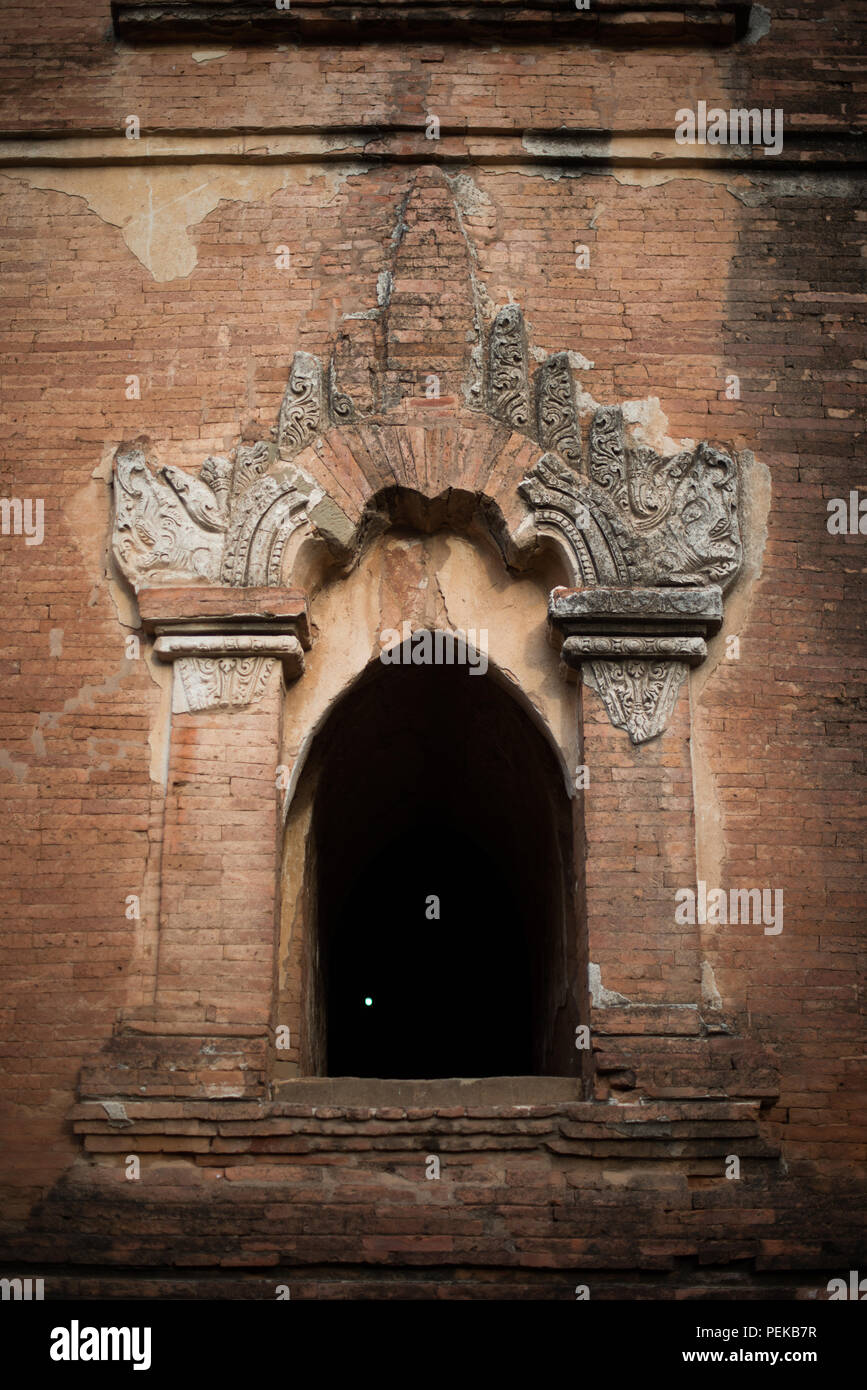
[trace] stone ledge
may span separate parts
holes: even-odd
[[[202,1037],[202,1023],[198,1021],[173,1021],[157,1020],[137,1014],[130,1014],[122,1017],[115,1033],[118,1037],[142,1035],[146,1036],[157,1035]],[[209,1037],[236,1037],[267,1038],[271,1032],[266,1026],[226,1023],[210,1023],[206,1025]]]
[[[722,594],[718,585],[702,587],[623,587],[603,586],[581,589],[556,588],[552,593],[549,606],[549,623],[567,638],[584,635],[614,635],[702,637],[716,633],[721,627],[723,615]]]
[[[109,1162],[112,1155],[129,1153],[173,1155],[204,1165],[286,1163],[305,1155],[361,1153],[457,1153],[538,1151],[594,1159],[698,1160],[725,1157],[735,1144],[740,1157],[772,1161],[780,1151],[758,1133],[759,1102],[720,1103],[711,1101],[624,1105],[577,1102],[554,1105],[457,1106],[435,1110],[409,1107],[295,1106],[266,1101],[241,1107],[233,1102],[170,1105],[131,1101],[124,1106],[91,1102],[76,1106],[70,1118],[88,1153]]]
[[[598,1035],[639,1035],[643,1038],[650,1036],[699,1036],[702,1032],[702,1021],[697,1005],[616,1005],[594,1006],[591,1010],[592,1032]]]
[[[311,642],[307,597],[303,590],[290,588],[249,587],[243,588],[224,585],[173,585],[140,588],[138,595],[139,612],[145,632],[161,635],[247,634],[255,634],[287,631],[296,635],[304,648],[309,649]]]
[[[556,1105],[513,1105],[429,1108],[381,1106],[377,1107],[305,1105],[263,1100],[255,1102],[230,1099],[182,1102],[129,1101],[123,1106],[132,1123],[146,1124],[181,1117],[192,1122],[214,1122],[220,1125],[315,1120],[320,1123],[343,1121],[360,1122],[382,1120],[396,1125],[421,1119],[474,1120],[544,1118],[604,1126],[632,1124],[677,1123],[688,1121],[723,1124],[758,1115],[758,1101],[731,1102],[715,1100],[641,1104],[634,1102],[612,1105],[589,1101],[566,1102]],[[102,1101],[82,1101],[71,1110],[72,1119],[86,1127],[93,1123],[108,1123]]]
[[[452,0],[354,0],[350,5],[334,0],[291,0],[291,9],[279,10],[266,0],[112,0],[115,33],[128,42],[168,42],[196,37],[272,41],[277,39],[358,42],[374,38],[384,41],[479,38],[570,42],[686,42],[713,45],[736,43],[748,30],[750,5],[746,0],[691,0],[687,6],[667,0],[595,0],[588,10],[576,10],[572,0],[523,0],[515,5],[486,0],[457,3]]]

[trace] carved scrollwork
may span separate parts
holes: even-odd
[[[690,665],[697,665],[707,656],[707,649],[703,638],[692,636],[667,637],[663,636],[618,636],[594,634],[568,637],[563,643],[562,654],[569,665],[578,665],[593,657],[634,657],[684,660]]]
[[[496,314],[488,338],[484,392],[478,390],[486,349],[479,316],[473,318],[470,380],[464,383],[464,401],[526,437],[506,447],[504,459],[526,453],[526,439],[536,439],[545,451],[519,485],[539,532],[556,535],[564,547],[582,594],[596,593],[601,603],[562,605],[549,615],[562,632],[566,664],[580,666],[599,690],[613,720],[641,742],[662,730],[688,665],[701,661],[722,614],[721,591],[734,579],[741,562],[737,459],[705,443],[667,457],[627,436],[620,406],[597,408],[590,425],[587,463],[582,463],[582,438],[569,352],[545,356],[530,384],[526,330],[520,306],[511,302]],[[196,477],[172,466],[155,471],[139,445],[121,447],[116,461],[114,555],[135,588],[193,577],[237,587],[276,586],[283,582],[287,542],[306,524],[321,538],[339,534],[341,553],[360,535],[341,507],[293,462],[323,431],[357,422],[352,400],[339,389],[334,352],[324,365],[308,352],[295,352],[271,442],[240,442],[231,457],[209,455]],[[218,664],[242,659],[205,651],[185,653],[179,679],[190,683],[190,699],[233,702],[237,667]],[[389,452],[372,444],[373,473],[388,462]],[[370,415],[362,428],[377,431],[384,422]],[[272,653],[259,652],[256,661],[271,661]],[[682,593],[683,605],[665,596]]]
[[[622,411],[619,407],[607,408],[596,410],[592,423],[590,439],[590,477],[600,487],[609,493],[617,504],[624,507],[628,505]]]
[[[648,448],[629,450],[624,443],[620,411],[598,411],[591,436],[590,481],[573,474],[552,455],[545,455],[518,488],[536,513],[536,522],[558,530],[576,559],[580,578],[586,583],[607,582],[601,571],[610,557],[620,581],[638,585],[728,585],[739,570],[742,554],[738,517],[737,465],[732,458],[704,443],[694,452],[664,458]]]
[[[274,510],[279,508],[279,516],[293,514],[296,526],[302,524],[306,513],[307,496],[297,489],[295,475],[289,470],[278,475],[267,474],[250,486],[233,507],[230,527],[227,531],[221,576],[225,583],[240,586],[259,583],[279,583],[279,573],[275,574],[267,537],[273,544],[280,538],[274,526]],[[288,507],[280,508],[281,503],[288,503]],[[283,534],[280,551],[286,538]]]
[[[584,680],[601,695],[612,724],[627,730],[633,743],[638,744],[653,738],[664,730],[674,710],[678,696],[688,671],[687,663],[677,660],[646,660],[630,658],[622,660],[591,660],[584,668]]]
[[[328,400],[330,417],[335,424],[348,423],[354,422],[356,414],[354,404],[349,396],[339,390],[337,380],[335,359],[333,353],[329,362],[328,377]]]
[[[278,417],[277,432],[278,447],[284,457],[291,456],[307,446],[319,434],[322,412],[322,368],[317,358],[305,352],[296,352]]]
[[[181,691],[176,691],[175,712],[199,711],[214,708],[243,707],[262,698],[277,657],[244,656],[234,657],[224,655],[219,657],[187,656],[179,658],[176,664],[181,684]],[[176,698],[181,692],[183,699]]]
[[[530,422],[528,363],[526,339],[522,312],[517,305],[511,304],[499,311],[494,321],[490,335],[489,380],[489,404],[494,415],[517,429],[526,430]]]
[[[556,450],[565,460],[576,468],[580,467],[582,458],[581,439],[574,396],[574,387],[568,354],[564,352],[549,357],[542,363],[535,376],[536,392],[537,424],[540,443],[547,449]]]
[[[200,471],[199,478],[214,494],[221,519],[224,519],[228,510],[233,485],[234,465],[232,459],[220,456],[207,456]]]
[[[239,498],[261,477],[267,472],[273,457],[273,446],[263,441],[250,444],[240,444],[235,452],[235,460],[232,479],[232,493],[233,501]]]
[[[519,491],[534,510],[536,525],[557,532],[566,543],[576,565],[576,577],[584,584],[628,583],[630,578],[630,560],[631,538],[607,500],[555,455],[550,453],[542,456],[526,478],[519,485]]]

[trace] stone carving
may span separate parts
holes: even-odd
[[[621,411],[597,410],[591,432],[589,480],[573,473],[552,454],[545,454],[518,489],[537,513],[536,521],[560,531],[575,559],[578,577],[585,583],[607,583],[611,574],[634,585],[728,585],[739,571],[742,555],[738,516],[737,466],[731,457],[703,443],[694,451],[663,458],[647,447],[629,448],[624,439]]]
[[[263,441],[250,445],[239,445],[236,452],[232,481],[232,492],[233,500],[241,497],[268,469],[272,461],[273,447]]]
[[[707,655],[705,637],[719,629],[722,621],[722,593],[717,585],[689,588],[607,588],[598,586],[578,590],[554,589],[549,602],[550,626],[564,635],[560,656],[567,666],[582,669],[584,681],[598,691],[614,724],[626,728],[636,744],[663,732],[688,668],[699,664]]]
[[[212,507],[197,489],[195,504],[184,490],[180,469],[162,470],[157,476],[151,471],[142,448],[133,444],[118,451],[115,468],[115,521],[113,537],[113,552],[121,568],[136,588],[157,572],[163,580],[189,576],[212,580],[218,577],[223,538],[216,499],[211,492]],[[191,506],[207,517],[207,524],[194,516]],[[162,480],[166,471],[172,474],[172,482]]]
[[[630,556],[634,541],[608,498],[565,464],[554,453],[545,453],[519,486],[519,491],[534,511],[537,527],[553,529],[567,544],[574,561],[577,579],[586,584],[628,584],[631,577]]]
[[[220,501],[206,480],[189,475],[179,468],[167,466],[160,469],[160,474],[174,491],[192,520],[207,531],[222,532],[225,528],[225,510],[221,509]],[[217,478],[217,465],[228,461],[208,458],[202,468],[207,477]]]
[[[160,634],[155,641],[155,652],[163,660],[170,661],[189,656],[219,656],[232,657],[238,655],[274,656],[280,658],[293,674],[297,674],[298,663],[304,659],[299,639],[293,635],[279,632],[264,634],[235,634],[222,632]]]
[[[578,590],[554,589],[549,600],[549,619],[552,627],[564,635],[560,656],[567,666],[582,670],[585,682],[598,691],[614,724],[627,729],[634,743],[643,742],[664,731],[688,667],[698,665],[707,655],[705,636],[718,630],[722,621],[722,593],[717,585],[688,588],[611,588],[596,586]]]
[[[226,537],[222,569],[223,581],[232,585],[278,584],[280,580],[280,563],[286,541],[291,533],[306,521],[306,511],[312,487],[303,492],[298,488],[299,476],[294,470],[284,470],[279,474],[267,474],[251,485],[233,508],[231,521]]]
[[[115,472],[115,518],[112,548],[120,566],[137,591],[144,584],[195,579],[219,580],[233,586],[280,583],[283,552],[290,535],[307,521],[309,505],[322,497],[322,491],[296,469],[282,464],[278,473],[268,472],[275,446],[262,442],[237,447],[234,458],[208,457],[198,478],[174,467],[152,472],[141,448],[124,446],[117,452]]]
[[[547,449],[555,450],[570,464],[576,468],[580,467],[582,455],[580,431],[575,404],[574,389],[568,354],[564,352],[549,357],[543,362],[535,376],[537,422],[539,442]]]
[[[676,659],[685,661],[690,665],[698,665],[708,655],[704,638],[692,636],[667,637],[663,636],[616,636],[591,634],[569,637],[564,641],[561,654],[568,665],[578,665],[593,657],[632,657]]]
[[[552,592],[549,612],[553,621],[569,635],[592,626],[597,632],[619,632],[621,624],[626,623],[631,629],[638,626],[646,635],[668,627],[677,632],[693,631],[697,636],[717,631],[721,625],[723,612],[722,593],[718,586],[710,585],[705,587],[685,589],[647,588],[612,588],[596,587],[579,590],[556,589]]]
[[[322,411],[322,370],[318,359],[306,352],[296,352],[278,417],[277,432],[278,447],[283,457],[290,457],[301,450],[315,438],[320,430]]]
[[[492,413],[498,418],[517,429],[526,430],[530,423],[528,364],[526,339],[522,312],[516,304],[510,304],[498,312],[492,327],[490,337],[489,362],[490,366],[489,401]]]
[[[677,660],[646,660],[631,658],[618,661],[590,661],[584,668],[584,680],[601,695],[612,724],[627,730],[633,744],[642,743],[663,732],[673,711],[688,670],[687,663]]]
[[[224,520],[227,513],[232,492],[235,467],[231,459],[220,456],[209,456],[205,460],[200,471],[199,480],[209,488],[214,495],[219,516]]]
[[[337,384],[335,359],[333,353],[329,362],[328,379],[328,395],[329,413],[332,420],[336,424],[353,422],[355,418],[355,408],[350,397],[340,391]]]
[[[621,408],[606,408],[595,411],[590,440],[590,479],[611,498],[637,540],[632,566],[636,582],[677,584],[718,583],[724,587],[734,578],[740,566],[742,555],[738,518],[737,465],[732,458],[704,442],[694,451],[663,457],[647,446],[632,447],[626,442]]]
[[[221,657],[183,657],[177,660],[176,669],[180,678],[180,687],[176,676],[172,710],[177,713],[198,711],[214,708],[242,707],[261,699],[277,659],[272,657],[248,656],[243,658]]]
[[[176,670],[173,694],[173,712],[180,713],[216,708],[244,707],[261,699],[276,661],[280,661],[287,680],[296,678],[303,671],[303,652],[298,638],[285,632],[258,634],[211,633],[164,633],[157,637],[154,650],[161,660],[174,662]]]
[[[526,330],[520,306],[511,302],[497,312],[487,337],[485,391],[476,390],[485,356],[485,339],[474,291],[466,303],[473,316],[466,341],[475,340],[463,400],[539,445],[544,452],[518,487],[532,511],[536,530],[555,533],[571,559],[576,591],[550,608],[551,624],[562,632],[564,662],[582,668],[603,699],[612,719],[640,742],[661,731],[688,668],[706,656],[705,638],[721,624],[723,590],[734,580],[741,562],[737,459],[707,444],[666,457],[629,439],[620,406],[595,409],[585,460],[569,352],[546,356],[530,384]],[[350,558],[364,527],[292,462],[328,428],[351,427],[344,442],[352,454],[357,415],[352,400],[339,389],[334,351],[323,362],[309,353],[296,351],[271,441],[240,442],[231,456],[208,456],[197,477],[173,467],[152,469],[140,444],[120,448],[116,460],[114,555],[136,589],[193,578],[238,587],[282,584],[289,538],[306,525],[328,544],[338,518],[341,559]],[[265,668],[248,664],[278,659],[270,650],[243,658],[204,648],[176,654],[189,708],[235,702],[257,682]],[[361,429],[376,434],[389,412],[363,420]],[[370,459],[389,456],[370,439]]]

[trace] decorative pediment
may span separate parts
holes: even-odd
[[[441,524],[472,504],[483,514],[510,564],[521,564],[545,540],[558,546],[580,590],[605,589],[620,627],[605,634],[574,613],[565,626],[552,608],[551,630],[565,638],[564,661],[584,667],[612,716],[638,742],[660,733],[689,665],[704,658],[704,628],[667,630],[659,602],[656,629],[636,624],[629,594],[638,589],[721,593],[741,567],[737,457],[706,443],[666,457],[630,436],[621,405],[595,407],[581,420],[569,352],[533,353],[520,305],[504,304],[485,325],[471,255],[447,180],[437,170],[422,170],[404,208],[377,288],[378,308],[359,316],[357,353],[348,321],[324,358],[299,350],[293,357],[279,414],[268,439],[240,442],[229,457],[209,456],[197,476],[149,460],[145,440],[122,446],[116,457],[113,553],[136,591],[193,582],[248,588],[291,584],[289,539],[310,535],[346,563],[364,542],[372,514],[387,512],[389,497],[412,497],[440,512]],[[195,703],[206,671],[216,703],[234,686],[204,666],[190,700]]]
[[[738,515],[738,477],[735,459],[703,443],[696,450],[665,458],[646,446],[632,448],[625,438],[622,411],[615,407],[596,410],[590,433],[589,477],[575,472],[553,453],[544,454],[519,489],[535,512],[537,524],[558,533],[565,540],[583,582],[682,586],[714,583],[726,588],[741,567],[742,553]]]

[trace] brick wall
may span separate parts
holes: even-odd
[[[746,532],[753,569],[732,596],[736,661],[718,637],[662,742],[632,750],[585,688],[585,740],[598,777],[587,798],[588,908],[606,987],[649,1002],[672,979],[679,1002],[701,998],[700,956],[710,968],[704,992],[779,1068],[779,1099],[762,1121],[765,1140],[781,1146],[789,1176],[763,1191],[760,1230],[746,1247],[727,1242],[743,1216],[727,1183],[669,1170],[690,1230],[715,1206],[713,1260],[769,1259],[776,1212],[787,1294],[799,1287],[793,1268],[841,1273],[852,1246],[845,1198],[867,1155],[858,963],[863,919],[863,535],[830,536],[825,502],[863,484],[863,189],[854,162],[864,15],[856,4],[768,3],[769,33],[719,50],[625,44],[307,43],[282,49],[196,39],[140,46],[114,38],[108,4],[66,0],[44,22],[31,6],[6,7],[1,45],[3,289],[7,319],[2,430],[2,496],[45,499],[45,542],[0,536],[2,575],[3,1003],[4,1211],[15,1255],[67,1210],[133,1230],[132,1196],[100,1208],[106,1175],[85,1153],[69,1119],[82,1066],[108,1044],[117,1021],[152,1006],[155,955],[182,977],[184,944],[170,934],[175,897],[173,824],[195,818],[200,902],[226,889],[200,931],[232,931],[234,894],[262,893],[257,922],[220,946],[246,955],[262,1017],[274,963],[265,950],[274,912],[267,848],[244,844],[244,816],[277,817],[244,773],[185,787],[165,812],[165,786],[183,781],[184,721],[202,728],[197,755],[225,756],[206,719],[176,715],[170,754],[165,739],[169,671],[124,641],[139,629],[135,606],[109,556],[111,458],[120,441],[147,434],[162,462],[192,468],[246,436],[267,437],[294,349],[326,354],[336,337],[342,368],[362,404],[369,364],[385,360],[376,280],[393,262],[389,246],[420,165],[444,162],[465,235],[453,247],[487,292],[483,312],[518,297],[537,347],[583,354],[574,375],[598,403],[658,396],[672,440],[712,438],[752,451],[771,476],[753,475]],[[550,1152],[525,1178],[487,1168],[473,1192],[488,1243],[446,1248],[436,1214],[413,1204],[401,1233],[431,1263],[496,1264],[512,1222],[528,1221],[524,1269],[559,1263],[550,1235],[561,1187],[599,1183],[624,1230],[624,1250],[571,1249],[572,1263],[628,1264],[637,1207],[613,1198],[605,1166],[573,1169]],[[647,946],[635,908],[662,915],[696,831],[680,784],[692,781],[706,870],[722,885],[783,888],[786,926],[778,937],[751,926],[705,927],[685,951]],[[648,152],[673,129],[675,109],[698,102],[783,108],[787,143],[783,156],[662,166]],[[396,267],[412,290],[392,307],[395,337],[386,366],[398,378],[442,367],[445,393],[461,340],[447,313],[436,343],[412,341],[413,295],[437,303],[421,262]],[[375,1167],[366,1173],[365,1237],[335,1258],[407,1265]],[[152,1191],[147,1255],[133,1239],[129,1264],[167,1264],[178,1233]],[[632,813],[632,780],[660,779],[659,816],[649,827]],[[281,1245],[278,1258],[327,1264],[329,1234],[321,1227],[316,1251]],[[249,1206],[247,1253],[261,1251],[258,1197]],[[85,1245],[64,1255],[98,1265],[109,1245]],[[681,1252],[675,1228],[661,1232],[663,1263]],[[121,137],[126,116],[139,115],[145,144]],[[329,1191],[329,1211],[350,1198],[354,1176]],[[424,138],[429,113],[443,123],[439,143]],[[555,144],[562,126],[577,132],[578,149]],[[739,377],[740,399],[725,399],[727,375]],[[589,247],[590,267],[576,268],[575,244]],[[577,1242],[592,1230],[570,1207]],[[141,917],[127,917],[128,895],[140,897]],[[498,1224],[504,1187],[515,1209]],[[291,250],[289,270],[276,266],[279,245]],[[127,399],[129,376],[139,377],[140,399]],[[150,136],[168,136],[169,164]],[[537,1229],[536,1202],[554,1206]]]

